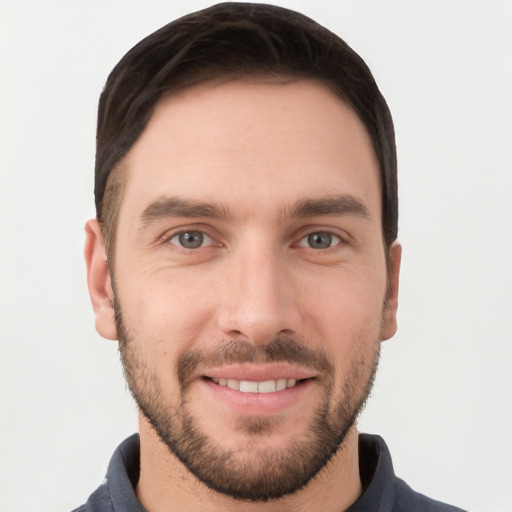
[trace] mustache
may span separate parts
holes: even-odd
[[[257,363],[279,363],[277,362],[296,364],[316,371],[327,378],[332,379],[334,374],[334,367],[324,352],[318,349],[312,349],[292,338],[277,338],[264,345],[255,345],[250,342],[227,340],[214,349],[193,349],[181,355],[178,360],[176,367],[178,381],[183,392],[196,374],[200,368],[209,368],[234,364]]]

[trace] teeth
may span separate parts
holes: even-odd
[[[296,382],[296,379],[287,379],[287,383],[286,386],[287,388],[291,388],[291,387],[295,386]]]
[[[227,383],[226,386],[231,389],[235,390],[239,390],[240,388],[240,381],[233,379],[227,379]]]
[[[239,384],[239,389],[241,392],[252,393],[257,393],[258,391],[258,382],[246,381],[240,381]]]
[[[276,391],[280,391],[286,389],[287,385],[287,379],[278,379],[276,382]],[[291,385],[290,387],[292,387]]]
[[[262,381],[262,382],[238,380],[234,379],[212,378],[212,381],[221,386],[246,393],[271,393],[277,391],[281,391],[287,388],[291,388],[295,386],[297,382],[297,379],[282,379]]]
[[[274,380],[267,380],[269,381],[259,382],[257,386],[259,394],[260,393],[271,393],[276,391],[276,381]]]

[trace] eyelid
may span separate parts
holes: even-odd
[[[207,226],[203,225],[193,224],[188,225],[183,225],[167,230],[164,234],[159,237],[158,242],[159,243],[164,245],[169,244],[172,239],[181,234],[189,232],[199,232],[210,239],[210,242],[206,245],[201,246],[201,248],[216,244],[221,245],[217,240],[218,237],[212,233],[213,230]],[[178,244],[172,243],[172,245],[184,250],[186,249]]]
[[[182,233],[191,232],[199,232],[209,239],[208,243],[199,247],[202,248],[214,245],[220,246],[224,244],[218,241],[219,237],[217,234],[214,234],[212,228],[203,224],[192,224],[188,225],[183,225],[170,229],[160,236],[158,243],[165,245],[169,244],[171,240]],[[296,242],[291,245],[310,248],[308,245],[300,243],[306,240],[309,235],[316,233],[327,233],[337,240],[330,248],[336,247],[341,244],[350,244],[353,239],[351,235],[344,231],[340,234],[340,230],[332,227],[304,226],[296,236]],[[172,243],[173,246],[183,250],[191,250],[180,246],[180,244]]]
[[[327,248],[323,249],[314,249],[316,251],[323,250],[327,250],[337,246],[341,244],[345,243],[345,241],[340,234],[336,233],[331,230],[323,229],[314,229],[316,230],[309,231],[298,240],[295,244],[295,246],[304,247],[311,249],[313,248],[308,245],[307,242],[308,237],[314,234],[327,234],[331,236],[333,240],[332,245]]]
[[[326,225],[322,223],[315,224],[311,224],[305,225],[296,231],[294,237],[296,241],[293,245],[296,245],[305,238],[312,234],[317,233],[327,233],[334,237],[338,238],[341,243],[351,244],[351,243],[355,242],[354,237],[347,231],[343,228],[335,225]]]
[[[169,239],[168,237],[168,242],[175,245],[181,249],[189,250],[193,250],[206,247],[207,246],[212,245],[213,240],[211,236],[201,231],[195,230],[184,230],[186,231],[181,231],[173,234]],[[190,248],[184,247],[177,242],[177,243],[171,241],[185,233],[201,233],[203,236],[202,244],[198,247],[194,248]]]

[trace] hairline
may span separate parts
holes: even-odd
[[[159,106],[166,100],[179,95],[192,89],[210,85],[214,87],[237,81],[255,84],[272,85],[286,85],[299,82],[308,82],[321,85],[331,92],[357,116],[370,140],[373,153],[377,163],[381,205],[380,211],[381,219],[381,230],[388,274],[390,269],[389,250],[394,240],[388,241],[385,233],[383,205],[384,197],[384,170],[374,144],[373,138],[366,124],[358,112],[336,84],[330,80],[318,77],[295,74],[286,71],[280,72],[257,71],[244,73],[228,72],[222,73],[217,76],[207,79],[192,80],[184,85],[164,90],[153,106],[150,115],[144,128],[121,159],[114,165],[108,176],[101,205],[101,211],[96,215],[104,238],[105,248],[109,266],[113,271],[115,262],[115,249],[119,216],[127,181],[128,163],[132,150],[145,131]]]

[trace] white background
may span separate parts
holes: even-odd
[[[306,13],[342,36],[367,60],[394,114],[398,146],[401,207],[400,236],[404,250],[398,335],[384,346],[380,373],[371,401],[360,422],[361,430],[383,434],[392,451],[396,472],[418,491],[477,512],[512,512],[512,107],[512,2],[508,0],[282,0],[277,3]],[[101,481],[112,451],[122,439],[136,430],[136,414],[122,377],[115,342],[103,341],[95,332],[86,287],[82,250],[85,220],[93,215],[93,170],[96,105],[105,77],[120,57],[139,39],[178,16],[208,5],[206,1],[108,0],[0,0],[0,191],[0,318],[1,338],[0,509],[4,512],[65,511],[81,504]]]

